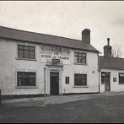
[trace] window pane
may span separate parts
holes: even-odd
[[[75,85],[80,86],[88,85],[87,84],[87,74],[75,74],[74,77],[74,81]]]
[[[119,84],[124,84],[124,73],[119,73]]]
[[[86,64],[86,53],[80,52],[75,52],[75,63],[80,64]]]
[[[66,77],[65,80],[66,84],[69,84],[69,77]]]
[[[18,48],[18,56],[19,58],[23,58],[23,51],[24,51],[22,46],[19,45]]]
[[[35,48],[36,47],[32,46],[18,45],[18,57],[20,58],[24,58],[35,59]]]
[[[35,86],[36,84],[36,73],[34,72],[17,72],[17,85],[20,86]]]

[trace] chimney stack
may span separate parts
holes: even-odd
[[[110,38],[107,38],[108,47],[110,44]]]
[[[107,57],[112,57],[112,47],[110,45],[110,38],[107,38],[107,45],[104,46],[104,56]]]
[[[84,29],[82,32],[82,41],[85,43],[90,44],[90,29]]]

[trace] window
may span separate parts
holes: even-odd
[[[86,64],[86,53],[77,51],[76,53],[75,51],[75,64]]]
[[[77,86],[86,86],[87,84],[87,74],[80,74],[76,73],[75,75],[74,73],[74,85]]]
[[[124,73],[119,73],[119,84],[124,84]]]
[[[116,82],[117,80],[117,78],[115,77],[113,77],[113,82]]]
[[[23,58],[31,59],[35,59],[35,47],[33,46],[19,45],[18,46],[18,58],[25,59]]]
[[[101,72],[101,84],[105,84],[106,80],[106,73],[105,72]]]
[[[17,86],[35,86],[36,84],[36,73],[34,72],[17,72]]]
[[[65,77],[65,80],[66,84],[69,84],[69,77],[67,77],[69,76]]]

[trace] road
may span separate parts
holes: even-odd
[[[124,95],[122,94],[120,95],[108,96],[96,97],[92,99],[90,99],[75,101],[66,103],[58,104],[49,104],[45,106],[21,106],[14,106],[4,105],[0,106],[0,122],[23,122],[42,122],[40,123],[47,122],[55,123],[60,122],[65,123],[65,122],[69,123],[78,122],[102,122],[124,122]]]

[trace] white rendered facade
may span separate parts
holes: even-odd
[[[99,92],[99,82],[98,61],[98,53],[94,52],[84,51],[82,52],[86,53],[86,64],[82,65],[75,64],[74,59],[75,59],[74,54],[75,51],[79,51],[78,49],[74,49],[61,47],[61,48],[57,47],[57,48],[62,50],[60,52],[56,53],[55,46],[45,45],[45,46],[41,44],[26,42],[24,43],[20,41],[7,39],[2,39],[1,37],[0,42],[0,59],[0,88],[2,91],[2,95],[15,95],[36,94],[46,94],[50,95],[50,72],[59,72],[59,94],[80,93],[95,93]],[[17,86],[17,73],[18,71],[27,72],[36,72],[36,86]],[[35,46],[35,53],[36,59],[34,60],[22,60],[18,58],[18,49],[17,47],[19,44]],[[75,86],[74,83],[74,73],[87,74],[87,85],[85,86]],[[54,66],[50,64],[52,58],[56,58],[60,59],[61,62],[59,66]],[[65,77],[68,76],[69,78],[69,84],[65,84]]]

